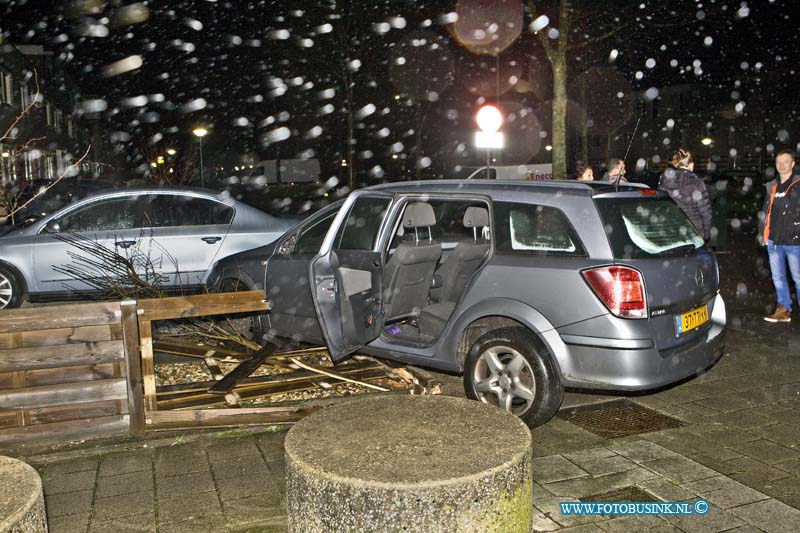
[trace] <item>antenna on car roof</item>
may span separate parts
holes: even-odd
[[[641,119],[641,114],[637,119],[630,141],[627,147],[626,152],[623,158],[623,164],[627,159],[631,147],[639,124]],[[618,188],[620,179],[621,177],[621,173],[617,178],[615,182],[615,192],[618,192]]]

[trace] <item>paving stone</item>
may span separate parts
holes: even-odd
[[[193,518],[176,522],[160,523],[158,529],[158,533],[217,533],[221,531],[227,531],[226,522],[221,512],[216,514],[203,516],[201,519]]]
[[[726,448],[721,448],[719,455],[703,454],[687,454],[686,457],[722,474],[727,475],[740,471],[740,467],[736,463],[736,459],[745,459],[745,456]]]
[[[676,418],[686,424],[694,424],[698,427],[705,427],[709,425],[708,417],[717,413],[706,408],[702,408],[693,404],[681,404],[679,405],[673,405],[660,409],[655,409],[662,414]]]
[[[615,456],[602,459],[582,465],[582,468],[594,476],[600,476],[608,474],[626,471],[638,467],[638,464],[620,455],[615,455]]]
[[[68,473],[54,477],[47,478],[43,480],[43,485],[45,496],[62,493],[93,489],[95,484],[96,472],[92,470]]]
[[[752,407],[752,404],[738,396],[738,394],[706,398],[693,403],[703,408],[711,408],[718,412],[724,413],[746,409]]]
[[[153,491],[153,473],[150,469],[145,471],[134,472],[112,476],[102,477],[98,478],[97,485],[97,497],[106,497],[135,492],[148,491]]]
[[[210,471],[210,465],[205,450],[182,450],[177,453],[173,453],[157,452],[155,462],[156,477],[166,477],[198,472],[205,471]]]
[[[247,497],[274,492],[280,493],[272,474],[260,474],[252,476],[246,476],[238,478],[223,478],[218,480],[216,485],[220,497],[223,501]]]
[[[800,444],[800,427],[777,423],[773,425],[757,428],[750,430],[754,434],[787,447],[794,447]]]
[[[696,462],[681,456],[676,456],[647,462],[642,464],[642,466],[653,471],[666,478],[680,484],[698,480],[718,475],[716,472]]]
[[[779,422],[797,427],[800,427],[800,410],[792,409],[786,409],[788,410],[777,413],[769,413],[770,418]]]
[[[538,499],[549,498],[555,495],[546,490],[543,486],[539,484],[534,481],[532,484],[532,497],[534,505]]]
[[[566,515],[561,513],[560,503],[564,501],[575,501],[574,498],[555,497],[538,501],[536,507],[552,520],[564,527],[576,526],[577,525],[594,523],[608,520],[608,517],[600,515],[576,514],[572,514]]]
[[[256,455],[248,455],[236,456],[225,459],[218,459],[211,462],[214,475],[217,480],[228,477],[239,477],[249,475],[270,473],[267,466],[260,454]]]
[[[772,465],[780,469],[795,475],[800,475],[800,459],[793,459],[791,460],[777,463]]]
[[[555,531],[561,528],[561,526],[552,520],[541,511],[534,507],[532,519],[532,530],[538,532]]]
[[[561,497],[578,498],[591,495],[604,493],[616,489],[638,484],[657,475],[649,470],[640,467],[632,470],[596,477],[587,477],[555,482],[543,485],[548,491]]]
[[[143,492],[133,493],[103,498],[96,498],[94,502],[94,508],[93,521],[102,521],[109,520],[147,513],[151,515],[154,511],[154,495],[153,491],[145,491]]]
[[[234,525],[228,524],[228,530],[232,533],[288,533],[288,525],[285,518],[282,522],[274,520],[257,522],[251,525]]]
[[[233,500],[227,500],[223,502],[223,508],[225,517],[228,523],[232,525],[245,525],[250,523],[262,521],[286,515],[286,503],[276,494],[266,494]]]
[[[99,472],[100,477],[116,475],[145,470],[152,470],[152,460],[149,451],[135,451],[133,452],[117,452],[104,455],[101,460]]]
[[[214,481],[210,471],[205,471],[181,475],[157,478],[157,498],[160,500],[181,496],[185,496],[198,493],[212,491],[215,489]]]
[[[211,461],[249,455],[260,455],[260,451],[256,444],[255,440],[237,440],[231,439],[229,440],[222,440],[220,444],[214,445],[207,448],[208,457]]]
[[[181,497],[161,499],[158,500],[158,519],[159,523],[178,522],[189,519],[212,515],[216,515],[220,514],[222,510],[220,502],[215,491],[194,494],[189,497]]]
[[[87,533],[90,515],[89,513],[81,513],[79,514],[73,514],[47,518],[49,533]]]
[[[706,514],[702,515],[668,515],[664,517],[672,524],[682,530],[700,533],[709,532],[715,533],[729,530],[745,524],[745,522],[736,516],[718,508],[712,504]]]
[[[705,451],[713,450],[715,454],[720,446],[728,447],[734,444],[758,440],[759,437],[749,432],[734,428],[719,426],[721,427],[700,433],[701,436],[707,440],[707,446]],[[689,431],[697,433],[693,426]]]
[[[572,527],[569,527],[559,530],[565,533],[602,533],[604,530],[600,528],[597,524],[585,524]]]
[[[88,533],[104,533],[115,532],[148,533],[157,531],[154,514],[141,514],[143,515],[128,516],[104,521],[92,520]]]
[[[725,461],[731,465],[732,470],[731,474],[746,474],[761,477],[768,480],[773,480],[783,478],[791,475],[785,471],[766,464],[748,457],[744,457],[730,461]]]
[[[752,410],[743,410],[729,413],[724,413],[710,417],[710,421],[720,423],[724,425],[733,427],[745,430],[773,424],[775,420],[765,416],[761,416]]]
[[[286,435],[286,431],[280,431],[282,432],[269,433],[261,435],[256,438],[256,442],[258,447],[267,461],[271,460],[271,459],[284,456],[284,442]]]
[[[609,446],[609,449],[637,463],[641,463],[658,459],[677,456],[676,453],[650,441],[644,440],[639,440],[631,442]]]
[[[692,500],[696,498],[696,494],[662,477],[657,477],[638,483],[637,486],[653,495],[655,497],[663,501],[669,501],[684,502]]]
[[[541,484],[587,476],[588,473],[563,457],[559,455],[533,459],[533,464],[532,468],[534,480]]]
[[[771,481],[768,486],[764,487],[767,494],[773,497],[780,498],[792,494],[800,493],[800,479],[795,475]]]
[[[651,515],[653,516],[627,516],[619,517],[597,524],[598,527],[608,533],[625,533],[646,531],[649,533],[663,527],[674,529],[663,517]]]
[[[562,454],[565,458],[579,466],[584,463],[588,463],[618,455],[615,452],[606,447],[602,447],[600,448],[595,448],[572,453]]]
[[[776,482],[784,478],[770,479],[762,472],[757,473],[745,472],[743,473],[737,473],[729,475],[731,478],[753,489],[773,497],[784,494],[776,489],[778,489]]]
[[[766,499],[769,497],[725,476],[718,476],[703,480],[689,483],[684,485],[687,489],[694,492],[714,505],[722,509],[726,509]]]
[[[667,430],[645,435],[643,437],[679,454],[701,453],[708,450],[708,440],[691,432],[687,428]]]
[[[800,453],[786,447],[767,440],[761,439],[761,440],[738,444],[730,446],[735,450],[745,455],[768,464],[773,464],[793,459],[800,459]]]
[[[48,519],[71,514],[84,514],[90,512],[92,507],[93,490],[84,490],[82,491],[69,492],[51,495],[46,498],[46,512]]]
[[[96,456],[92,457],[85,457],[66,461],[62,461],[49,464],[44,468],[43,478],[53,477],[71,473],[97,469],[99,462],[99,457]]]
[[[701,392],[684,387],[676,387],[658,393],[654,395],[655,397],[669,405],[689,403],[701,400],[708,397]]]
[[[800,521],[800,511],[774,499],[770,499],[738,507],[731,509],[730,512],[734,514],[746,522],[751,524],[768,533],[776,533],[781,532],[792,533],[796,532]]]
[[[781,496],[777,496],[774,498],[796,509],[800,509],[800,493],[794,493],[792,494],[786,494]]]

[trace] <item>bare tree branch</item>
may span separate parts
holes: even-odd
[[[40,90],[38,80],[38,74],[35,68],[33,70],[35,89],[34,95],[31,97],[29,102],[16,117],[14,121],[0,137],[0,142],[10,138],[10,135],[22,119],[29,114],[32,109],[38,104],[39,100]]]

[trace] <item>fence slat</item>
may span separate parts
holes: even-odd
[[[157,409],[156,398],[156,388],[155,369],[152,334],[152,323],[148,321],[140,321],[139,324],[141,357],[142,365],[143,393],[146,411],[152,411]]]
[[[320,407],[267,407],[263,408],[249,408],[165,411],[156,411],[147,414],[147,429],[165,429],[191,427],[207,427],[256,424],[270,424],[295,422],[319,409]]]
[[[0,391],[0,409],[35,408],[75,403],[122,399],[126,398],[126,391],[127,387],[125,378],[112,379],[44,386],[40,387],[29,387],[22,389],[13,389]]]
[[[0,333],[23,331],[32,331],[65,327],[75,327],[93,325],[106,325],[119,321],[119,314],[120,306],[119,302],[98,302],[52,306],[46,307],[5,310],[0,314]]]
[[[28,370],[97,364],[118,361],[124,359],[121,341],[100,341],[94,342],[58,345],[46,348],[39,347],[11,349],[0,349],[0,372],[24,371]]]
[[[95,438],[127,434],[129,427],[129,415],[124,415],[99,418],[86,419],[35,425],[23,427],[6,429],[0,429],[0,447],[11,445],[24,441],[29,441],[33,440],[62,442],[67,440]]]
[[[125,301],[120,303],[124,352],[127,365],[127,378],[126,383],[128,407],[130,415],[130,434],[139,435],[144,432],[145,419],[141,359],[139,335],[139,326],[137,316],[137,301]]]
[[[247,312],[265,312],[269,310],[269,305],[264,299],[264,293],[260,291],[244,291],[233,293],[216,293],[154,299],[144,299],[137,302],[141,314],[139,318],[142,321],[162,320]]]

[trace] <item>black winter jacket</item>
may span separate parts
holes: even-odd
[[[765,244],[770,240],[779,245],[800,245],[800,176],[794,175],[788,179],[788,187],[781,196],[777,192],[779,183],[777,179],[772,182],[772,186],[768,188],[768,195],[765,201],[765,210],[766,216],[765,227],[763,231],[763,240]]]
[[[711,229],[712,209],[707,189],[703,181],[688,169],[676,168],[669,168],[660,176],[658,189],[668,192],[686,215],[703,238],[708,241],[711,237]]]

